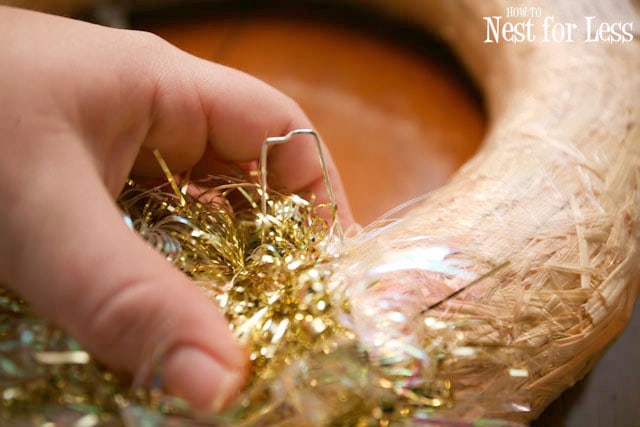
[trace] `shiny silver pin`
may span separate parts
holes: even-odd
[[[344,239],[343,231],[338,216],[338,209],[323,152],[321,140],[317,132],[312,129],[298,129],[290,132],[284,136],[266,138],[262,143],[260,161],[260,173],[259,177],[261,192],[261,211],[264,219],[267,215],[267,203],[268,199],[267,186],[268,175],[267,168],[267,164],[268,150],[270,146],[282,144],[289,142],[296,136],[301,135],[309,135],[314,138],[330,203],[333,224],[332,226],[335,230],[341,243]]]

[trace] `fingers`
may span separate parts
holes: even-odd
[[[40,313],[67,331],[92,353],[111,368],[134,374],[147,373],[158,362],[166,390],[187,399],[200,408],[219,407],[243,382],[246,356],[235,342],[223,317],[209,300],[184,276],[124,225],[121,214],[111,199],[89,156],[69,143],[68,139],[47,142],[57,148],[56,157],[50,159],[45,168],[34,169],[27,179],[43,184],[37,194],[31,194],[26,190],[14,203],[0,230],[5,241],[22,242],[18,250],[3,246],[0,267],[7,280]]]
[[[282,136],[295,129],[314,128],[310,122],[294,101],[280,92],[260,81],[239,71],[193,57],[176,49],[172,60],[154,63],[154,67],[161,70],[155,98],[153,125],[144,145],[148,147],[159,148],[163,155],[171,159],[179,159],[185,150],[185,146],[196,138],[207,139],[213,157],[230,162],[246,162],[258,159],[264,139],[271,136]],[[282,145],[274,146],[269,153],[269,181],[274,187],[294,192],[313,191],[321,204],[329,201],[315,144],[311,137],[302,136]],[[353,221],[342,183],[328,149],[323,144],[323,150],[342,219],[346,226],[350,225]],[[151,168],[153,161],[147,154],[138,164],[138,171]],[[202,120],[184,119],[186,114]],[[200,164],[200,171],[206,165]]]
[[[6,81],[29,81],[24,87],[2,86],[11,101],[24,99],[23,104],[8,103],[17,119],[7,115],[0,122],[3,129],[2,147],[5,161],[0,169],[0,196],[4,204],[0,224],[0,279],[28,300],[37,311],[64,329],[109,367],[133,374],[145,373],[159,361],[167,389],[202,408],[219,405],[241,385],[246,356],[236,344],[222,316],[194,285],[126,227],[112,199],[123,183],[141,141],[148,151],[157,147],[176,172],[194,166],[208,149],[222,160],[240,162],[257,159],[265,136],[282,135],[294,129],[311,127],[308,120],[290,99],[249,76],[192,57],[146,34],[106,30],[37,15],[41,22],[35,46],[43,49],[51,31],[64,33],[67,40],[83,41],[43,56],[45,65],[26,67],[18,74],[10,72]],[[272,149],[270,182],[293,191],[315,191],[321,203],[328,201],[313,143],[295,141]],[[351,219],[334,163],[326,156],[344,218]],[[158,166],[142,154],[137,168],[145,173]],[[69,67],[68,61],[81,68],[60,81]],[[24,54],[15,48],[14,61],[24,65]],[[45,79],[36,70],[56,71]]]

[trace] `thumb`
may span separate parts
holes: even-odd
[[[11,206],[1,231],[8,238],[1,245],[0,278],[32,304],[35,310],[65,330],[101,361],[111,368],[134,375],[147,372],[153,363],[158,361],[164,387],[171,393],[184,398],[200,409],[220,408],[242,384],[246,363],[246,356],[236,343],[222,315],[189,279],[173,267],[124,224],[121,213],[115,205],[90,160],[79,153],[66,153],[50,161],[48,174],[44,169],[33,170],[27,179],[39,184],[37,194],[24,190]],[[63,167],[54,164],[62,160]]]

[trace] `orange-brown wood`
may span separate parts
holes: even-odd
[[[251,20],[237,19],[218,21],[212,19],[164,24],[150,29],[179,47],[196,55],[237,68],[259,77],[294,98],[307,113],[329,147],[341,173],[356,219],[362,224],[367,224],[386,211],[409,199],[427,192],[444,184],[455,170],[474,153],[484,133],[483,112],[458,73],[452,72],[452,66],[442,64],[411,49],[378,37],[316,21],[299,21],[273,17],[257,17]]]

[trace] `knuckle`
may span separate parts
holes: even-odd
[[[132,36],[134,38],[134,42],[137,48],[140,49],[144,52],[156,52],[167,48],[171,46],[171,44],[161,37],[153,33],[147,31],[133,30],[127,30]]]
[[[116,287],[95,306],[91,317],[87,323],[85,331],[92,352],[100,354],[103,361],[115,369],[133,373],[145,363],[161,345],[159,331],[162,327],[162,302],[158,297],[159,293],[157,284],[151,281],[135,279]]]

